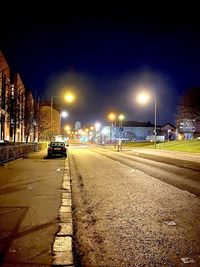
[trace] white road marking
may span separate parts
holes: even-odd
[[[128,172],[131,173],[135,171],[135,172],[139,172],[140,173],[145,174],[145,173],[141,171],[136,169],[133,169]]]
[[[192,258],[187,257],[185,258],[181,258],[181,261],[186,264],[195,263],[196,261]]]
[[[175,226],[176,224],[176,222],[172,221],[165,221],[165,224],[169,226]]]

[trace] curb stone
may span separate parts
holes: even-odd
[[[74,267],[74,263],[72,249],[73,226],[72,223],[72,210],[71,189],[68,159],[66,159],[65,162],[64,173],[63,177],[62,190],[62,202],[61,206],[59,210],[59,228],[60,228],[57,234],[56,234],[53,246],[53,266],[63,266]]]

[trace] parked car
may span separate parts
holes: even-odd
[[[54,155],[55,156],[57,156],[58,155],[67,157],[67,148],[65,144],[65,142],[58,142],[54,141],[53,143],[52,141],[48,147],[48,157],[50,157]]]

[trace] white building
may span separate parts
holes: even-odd
[[[81,130],[81,122],[80,121],[76,121],[75,124],[75,131],[79,130],[80,128]]]

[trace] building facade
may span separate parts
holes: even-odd
[[[51,140],[51,126],[52,128],[52,137],[61,134],[61,119],[60,112],[52,106],[52,126],[51,123],[51,107],[50,103],[46,102],[42,102],[44,103],[40,103],[39,116],[39,140],[41,141],[45,141],[50,142]]]
[[[2,52],[0,50],[0,142],[4,142],[8,141],[13,142],[33,142],[37,141],[38,137],[38,120],[37,103],[34,99],[31,92],[27,91],[21,78],[19,74],[12,71],[9,66]]]
[[[124,121],[122,127],[109,126],[105,126],[102,130],[101,138],[104,143],[114,142],[117,140],[121,139],[125,141],[146,141],[148,137],[148,136],[152,136],[154,133],[154,126],[155,125],[150,122],[127,121],[126,121]],[[160,129],[160,127],[159,126],[157,129],[158,133]]]
[[[9,96],[9,102],[7,107],[8,113],[8,119],[7,123],[9,124],[10,131],[10,136],[9,141],[14,142],[24,142],[25,140],[25,112],[26,92],[25,87],[19,74],[18,73],[14,73],[12,77],[11,75],[11,80]]]
[[[162,135],[164,135],[165,139],[165,140],[170,141],[172,141],[176,139],[176,130],[175,125],[174,127],[171,123],[167,123],[165,124],[161,127]]]
[[[178,139],[192,139],[194,138],[194,134],[196,130],[196,120],[194,119],[177,119],[177,135]]]
[[[9,131],[9,127],[7,122],[8,120],[7,103],[8,105],[8,97],[10,89],[10,69],[8,64],[2,52],[0,50],[0,142],[2,142],[5,140],[9,140],[10,136]]]

